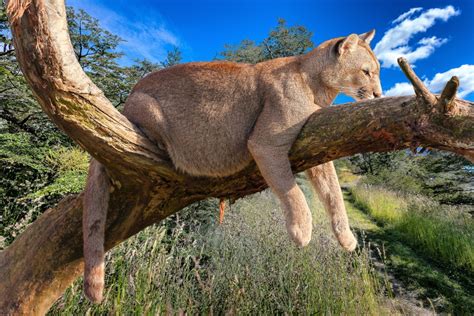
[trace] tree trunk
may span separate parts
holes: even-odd
[[[148,226],[157,222],[193,202],[209,197],[224,197],[233,200],[262,190],[267,187],[253,162],[241,172],[225,178],[190,177],[175,170],[166,154],[153,145],[140,131],[116,110],[84,73],[76,61],[67,30],[64,0],[9,0],[8,11],[18,60],[25,76],[44,110],[54,122],[82,147],[106,166],[113,183],[106,225],[106,249],[109,249]],[[430,93],[402,59],[400,64],[415,88],[416,96],[384,98],[325,108],[313,114],[301,132],[290,153],[290,159],[295,173],[328,161],[358,153],[390,151],[422,146],[457,152],[474,162],[474,108],[472,103],[454,98],[458,83],[456,77],[449,81],[441,96],[437,97]],[[82,194],[61,200],[57,207],[46,212],[31,225],[0,255],[0,314],[44,314],[53,303],[82,272]]]

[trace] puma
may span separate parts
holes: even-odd
[[[374,30],[360,35],[352,34],[343,38],[336,38],[325,42],[305,55],[275,59],[253,65],[228,62],[204,62],[183,64],[151,73],[137,83],[126,102],[123,114],[146,134],[148,138],[167,151],[176,168],[191,175],[217,177],[226,176],[241,170],[254,160],[266,182],[280,201],[285,215],[286,227],[291,239],[299,246],[306,246],[311,239],[312,225],[311,213],[301,190],[297,185],[288,160],[288,153],[299,132],[311,114],[321,108],[329,106],[340,92],[359,100],[381,96],[381,87],[379,78],[380,66],[369,45],[375,34]],[[84,214],[83,218],[85,271],[84,288],[86,296],[93,302],[101,302],[104,283],[104,229],[111,186],[104,167],[94,159],[91,163],[84,199]],[[334,165],[330,162],[308,169],[307,174],[330,216],[334,233],[340,244],[348,251],[353,251],[358,244],[350,229]]]

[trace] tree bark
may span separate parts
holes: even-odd
[[[225,178],[190,177],[175,170],[167,155],[151,143],[138,129],[119,113],[84,73],[77,62],[68,36],[64,0],[10,0],[8,11],[17,57],[24,74],[44,110],[54,122],[82,147],[107,167],[113,184],[106,224],[106,249],[109,249],[148,226],[166,217],[193,202],[209,197],[224,197],[233,200],[267,188],[254,163],[241,172]],[[474,107],[472,103],[454,98],[458,83],[453,77],[440,97],[432,95],[403,60],[399,62],[415,88],[416,96],[384,98],[330,107],[314,113],[301,132],[290,153],[290,159],[295,173],[328,161],[358,153],[390,151],[423,146],[456,152],[474,161]],[[0,314],[44,314],[53,303],[82,272],[82,194],[63,199],[57,207],[47,211],[31,225],[0,255]]]

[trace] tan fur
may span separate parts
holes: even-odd
[[[107,213],[109,198],[110,183],[104,167],[96,160],[92,160],[90,164],[88,178],[85,191],[83,203],[83,240],[84,242],[83,249],[85,265],[84,272],[84,293],[93,303],[100,303],[102,300],[102,294],[104,286],[104,244],[105,222]]]
[[[254,65],[224,62],[191,63],[179,65],[149,74],[136,85],[125,104],[124,115],[143,130],[146,135],[159,146],[165,148],[177,168],[192,175],[218,177],[232,174],[242,169],[254,159],[266,182],[280,200],[285,214],[287,230],[292,240],[302,247],[311,240],[312,217],[302,192],[297,185],[288,160],[288,152],[305,122],[314,111],[330,105],[340,91],[357,99],[373,98],[381,94],[379,75],[380,66],[369,46],[373,31],[358,36],[354,34],[347,37],[330,40],[305,55],[276,59]],[[307,171],[313,184],[331,217],[335,234],[342,246],[348,250],[353,250],[357,244],[350,230],[339,186],[332,162]],[[101,194],[105,195],[106,190],[100,190]]]

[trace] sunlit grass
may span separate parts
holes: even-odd
[[[76,282],[57,303],[50,313],[56,315],[96,314],[141,315],[154,315],[158,313],[217,314],[331,314],[376,315],[386,312],[381,286],[370,264],[367,251],[363,250],[356,254],[345,253],[336,243],[326,222],[324,212],[318,208],[316,213],[313,241],[305,249],[298,249],[289,241],[284,227],[282,213],[273,196],[268,191],[239,201],[226,211],[224,225],[211,227],[200,233],[185,231],[183,222],[178,222],[173,230],[166,229],[163,225],[147,229],[116,248],[108,256],[105,302],[99,306],[93,306],[84,300],[80,281]]]
[[[350,189],[354,198],[354,201],[356,206],[367,211],[373,218],[375,220],[380,223],[398,223],[405,213],[407,206],[405,201],[396,194],[390,191],[381,188],[369,187],[363,185],[359,185]]]
[[[385,189],[372,187],[364,185],[359,185],[350,189],[356,204],[363,209],[378,222],[389,226],[400,233],[406,243],[414,247],[419,251],[426,254],[435,260],[454,267],[474,272],[474,221],[467,214],[458,208],[443,206],[423,198],[402,196]]]
[[[360,176],[354,174],[348,167],[344,166],[337,168],[337,173],[339,181],[341,185],[347,185],[355,183],[359,180]]]

